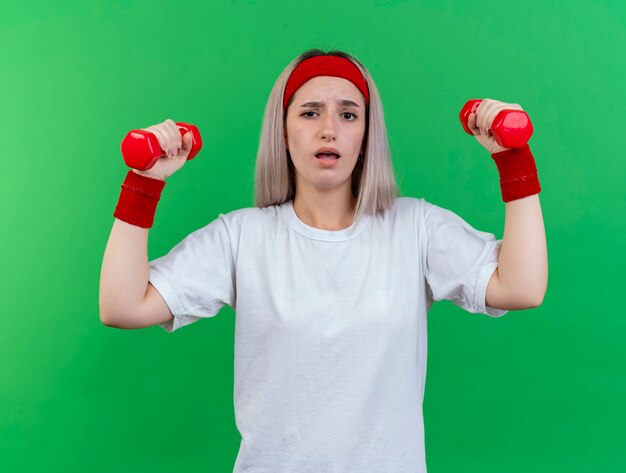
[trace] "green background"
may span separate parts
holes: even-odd
[[[201,153],[167,181],[149,237],[149,259],[165,254],[181,239],[225,212],[253,205],[253,173],[264,107],[273,83],[289,61],[308,48],[342,49],[358,57],[373,75],[383,101],[394,164],[402,195],[420,197],[456,212],[476,228],[503,237],[505,207],[500,194],[497,170],[485,148],[462,130],[457,115],[469,98],[490,98],[523,106],[536,130],[530,142],[538,168],[549,255],[549,285],[543,304],[537,309],[510,312],[500,319],[466,312],[447,301],[436,303],[429,313],[429,358],[424,408],[428,472],[624,472],[626,357],[623,349],[626,320],[623,304],[624,156],[626,49],[626,5],[623,1],[360,1],[272,2],[250,1],[122,1],[7,2],[0,18],[1,97],[0,130],[4,159],[0,190],[2,214],[2,327],[0,331],[0,471],[108,472],[231,472],[240,442],[232,411],[234,312],[226,306],[216,318],[200,321],[170,335],[159,327],[123,331],[105,326],[99,320],[98,291],[101,262],[126,169],[118,146],[128,130],[157,124],[168,118],[197,124],[205,141]]]

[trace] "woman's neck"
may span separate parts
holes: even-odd
[[[356,198],[351,194],[348,196],[343,195],[340,197],[337,192],[328,191],[330,192],[316,192],[312,195],[301,192],[296,192],[296,196],[293,204],[294,210],[301,221],[310,226],[321,229],[335,231],[344,229],[352,225],[354,210],[356,206]]]

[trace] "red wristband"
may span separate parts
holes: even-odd
[[[115,210],[113,216],[128,223],[144,228],[148,228],[152,227],[157,204],[160,198],[162,190],[165,185],[165,181],[141,175],[136,173],[131,169],[127,174],[124,182],[121,186],[122,188],[119,200]]]
[[[500,184],[502,195],[502,200],[505,202],[520,199],[527,196],[537,194],[541,191],[534,158],[527,143],[524,147],[509,149],[492,154],[491,157],[495,161],[500,177]]]

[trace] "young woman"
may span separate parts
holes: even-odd
[[[215,316],[225,304],[236,310],[234,394],[235,420],[242,438],[234,472],[426,472],[422,408],[427,362],[427,313],[433,301],[447,299],[469,312],[498,317],[510,310],[537,306],[545,289],[541,225],[535,167],[529,163],[529,150],[497,149],[487,129],[503,102],[487,101],[469,120],[479,142],[491,151],[501,173],[503,194],[515,199],[507,201],[507,260],[503,259],[505,246],[490,233],[478,231],[454,213],[420,198],[399,197],[392,167],[380,97],[370,74],[360,62],[345,52],[309,50],[291,62],[277,79],[267,103],[256,165],[255,206],[227,212],[185,238],[166,255],[147,262],[147,235],[165,179],[184,164],[192,142],[187,135],[182,139],[172,119],[151,128],[168,154],[148,171],[129,170],[115,214],[116,218],[103,263],[100,304],[104,324],[128,329],[159,324],[169,332],[202,319]]]

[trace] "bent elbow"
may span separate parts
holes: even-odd
[[[544,299],[545,293],[543,293],[537,296],[536,296],[531,300],[528,308],[537,308],[542,305]]]
[[[115,325],[112,320],[101,311],[100,314],[100,320],[102,324],[108,327],[115,327]]]

